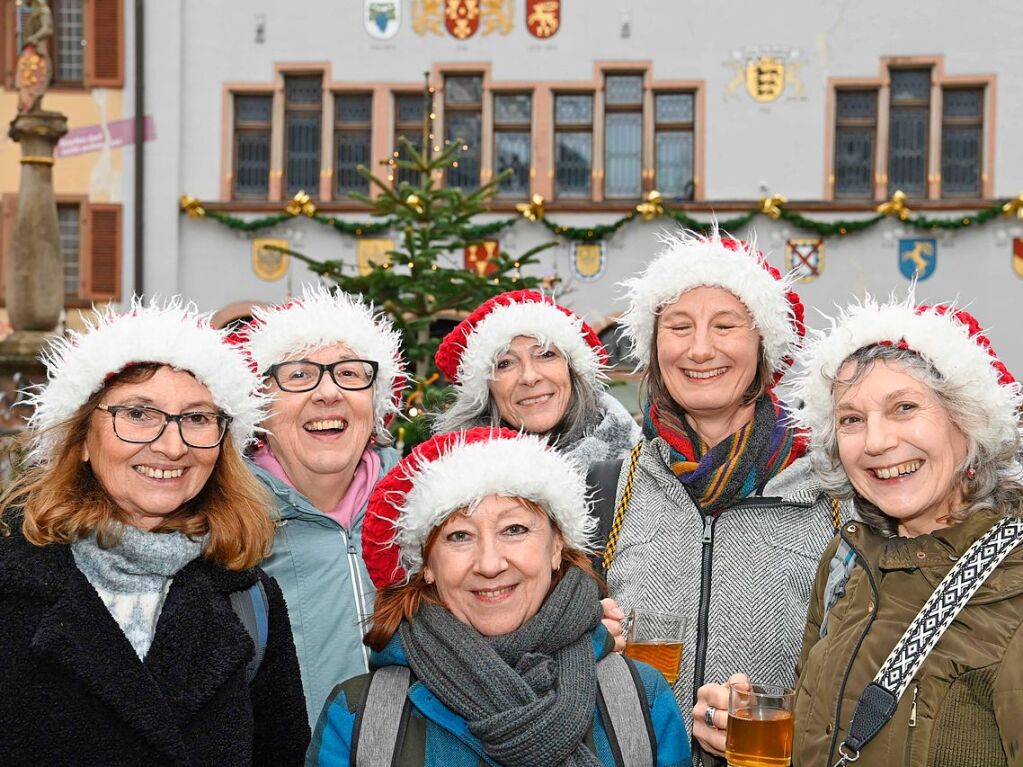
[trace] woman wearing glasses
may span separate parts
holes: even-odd
[[[242,340],[272,399],[268,417],[262,424],[265,440],[252,455],[253,472],[273,494],[278,513],[272,552],[261,566],[278,580],[288,605],[300,665],[309,719],[314,722],[334,684],[367,671],[367,648],[362,644],[363,620],[372,613],[373,588],[361,557],[361,529],[368,497],[377,483],[399,460],[385,424],[396,414],[404,381],[399,332],[357,297],[321,288],[306,289],[301,299],[279,306],[254,309],[254,321],[241,332]]]
[[[0,642],[5,658],[0,665],[0,764],[301,764],[309,738],[294,646],[283,596],[274,581],[253,568],[268,550],[273,532],[266,510],[271,500],[247,470],[240,452],[263,414],[258,379],[203,315],[177,302],[145,308],[137,301],[127,315],[98,314],[86,332],[56,342],[44,357],[49,381],[37,394],[27,437],[28,465],[0,500]],[[257,633],[244,626],[243,599],[252,606],[247,614],[265,627]]]

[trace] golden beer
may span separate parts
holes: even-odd
[[[627,641],[625,650],[625,654],[634,660],[646,663],[652,666],[662,673],[669,685],[673,685],[677,680],[684,647],[682,641],[667,641],[663,642],[649,641]]]
[[[730,767],[789,767],[791,761],[794,718],[792,711],[760,706],[737,709],[729,713],[726,740],[726,758]]]

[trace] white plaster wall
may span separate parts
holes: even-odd
[[[995,193],[1004,198],[1023,192],[1023,151],[1017,133],[1023,118],[1020,82],[1023,17],[1009,0],[989,0],[969,6],[944,0],[919,5],[870,0],[820,3],[810,0],[684,4],[671,0],[563,0],[563,29],[545,43],[526,33],[520,0],[514,0],[515,28],[509,35],[477,36],[462,44],[449,37],[420,37],[411,31],[411,1],[402,0],[403,25],[395,38],[379,43],[362,29],[360,0],[308,0],[304,4],[266,0],[182,0],[148,4],[147,110],[156,116],[158,140],[148,146],[146,290],[164,292],[181,291],[209,310],[242,299],[281,300],[314,276],[296,264],[286,278],[272,284],[257,279],[250,266],[250,239],[209,221],[192,221],[177,214],[177,196],[186,193],[212,201],[220,195],[222,82],[270,82],[275,62],[329,61],[334,82],[416,82],[436,62],[491,62],[493,80],[590,80],[597,60],[652,60],[655,79],[703,79],[706,83],[705,199],[712,201],[757,199],[763,185],[794,200],[820,200],[825,176],[826,93],[828,77],[877,77],[882,55],[943,55],[946,75],[997,75]],[[1015,330],[1023,283],[1011,270],[1011,237],[1023,237],[1023,222],[1000,219],[979,229],[939,237],[936,274],[919,285],[918,298],[968,302],[990,329],[995,346],[1011,367],[1023,375],[1023,343]],[[931,236],[889,220],[865,234],[827,240],[823,277],[801,287],[811,325],[820,322],[813,308],[828,309],[866,291],[881,295],[909,285],[897,268],[898,237]],[[644,264],[656,247],[654,236],[665,223],[630,223],[607,243],[607,274],[594,283],[571,282],[569,244],[543,255],[540,274],[555,270],[567,281],[565,301],[597,324],[622,309],[614,284]],[[759,105],[740,91],[737,97],[726,96],[733,51],[759,47],[798,48],[805,96]],[[341,258],[355,267],[355,242],[309,220],[295,220],[261,236],[287,236],[294,248],[318,258]],[[786,238],[812,235],[762,217],[756,220],[758,240],[781,268]],[[518,253],[550,237],[545,228],[522,222],[503,238],[502,249]],[[622,214],[553,214],[553,218],[573,226],[604,221]],[[254,43],[255,16],[266,16],[266,43]],[[619,28],[628,19],[632,36],[622,40]]]

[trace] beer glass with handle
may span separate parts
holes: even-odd
[[[673,685],[678,678],[684,643],[686,620],[682,615],[634,607],[630,612],[627,629],[625,654],[632,659],[650,664],[662,673],[669,685]]]
[[[726,738],[726,756],[729,767],[788,767],[791,763],[794,717],[794,689],[768,685],[734,686],[729,689],[728,720]]]

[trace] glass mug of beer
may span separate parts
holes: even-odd
[[[684,643],[686,619],[681,615],[634,607],[630,612],[627,629],[625,654],[632,659],[647,663],[660,671],[669,685],[673,685],[678,678]]]
[[[765,685],[752,685],[748,688],[733,685],[729,691],[728,723],[726,737],[726,756],[729,767],[789,767],[791,762],[794,722],[794,704],[795,692],[790,688]]]

